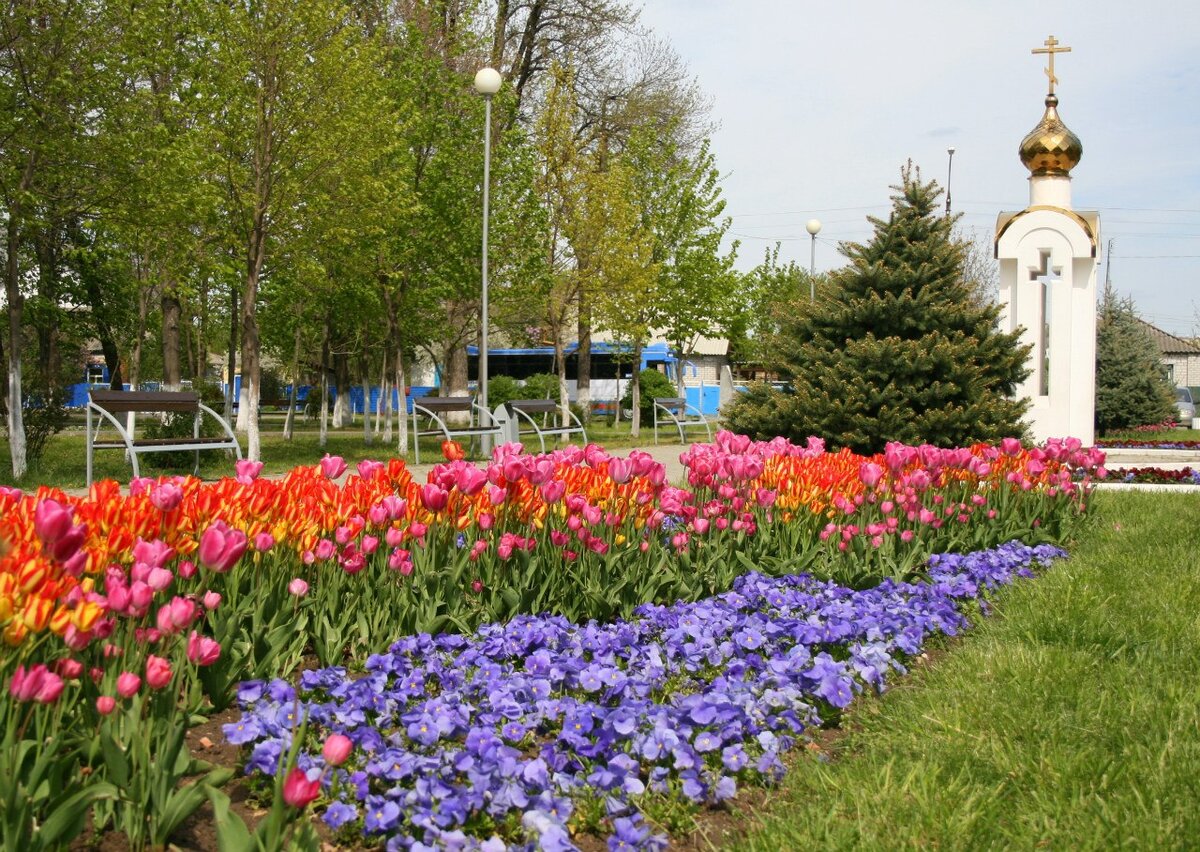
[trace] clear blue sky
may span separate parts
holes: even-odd
[[[808,266],[810,245],[804,225],[813,216],[824,222],[815,250],[818,271],[842,265],[838,242],[869,237],[865,215],[887,213],[890,184],[896,183],[901,165],[911,157],[925,176],[946,184],[949,145],[955,147],[951,185],[953,209],[965,214],[960,227],[989,239],[999,210],[1022,209],[1028,202],[1028,174],[1015,153],[1022,138],[1041,118],[1046,90],[1045,57],[1029,53],[1052,33],[1073,52],[1056,57],[1060,117],[1083,140],[1084,157],[1073,173],[1073,207],[1101,211],[1103,243],[1112,240],[1111,279],[1120,294],[1132,297],[1142,317],[1175,335],[1200,334],[1200,5],[1182,2],[1077,1],[865,0],[822,4],[792,0],[644,0],[642,22],[669,41],[713,100],[713,118],[720,124],[713,145],[740,250],[739,268],[752,268],[775,241],[782,241],[782,256]]]

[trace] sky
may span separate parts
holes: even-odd
[[[886,216],[902,165],[911,158],[925,180],[949,181],[953,211],[963,213],[959,228],[990,246],[998,212],[1028,206],[1028,173],[1016,154],[1021,139],[1041,120],[1047,91],[1046,56],[1030,54],[1052,34],[1072,51],[1055,57],[1059,117],[1083,141],[1083,159],[1072,172],[1072,207],[1101,212],[1100,292],[1107,277],[1120,295],[1131,298],[1142,318],[1176,335],[1200,335],[1200,4],[1179,0],[1031,2],[1027,0],[851,0],[817,3],[800,0],[644,0],[641,22],[670,43],[712,99],[713,146],[743,271],[760,263],[767,248],[781,242],[781,259],[809,266],[811,243],[804,224],[813,217],[822,221],[814,253],[817,272],[845,264],[837,244],[869,239],[868,215]]]

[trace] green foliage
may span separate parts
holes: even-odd
[[[1177,418],[1174,389],[1162,368],[1157,348],[1142,322],[1136,316],[1131,300],[1120,300],[1110,288],[1105,292],[1098,317],[1096,349],[1096,393],[1095,426],[1103,433],[1163,422]]]
[[[26,438],[26,454],[30,463],[38,461],[43,457],[47,443],[51,437],[66,428],[70,414],[65,407],[65,390],[58,388],[45,391],[35,391],[26,398],[23,416]],[[2,427],[7,429],[7,418]]]
[[[194,435],[194,416],[189,413],[168,413],[162,420],[153,415],[139,415],[144,421],[144,434],[147,439],[175,438],[189,441]],[[150,470],[192,470],[196,463],[196,451],[151,452],[140,456],[139,465]],[[200,437],[216,437],[225,434],[211,416],[205,414],[201,419]],[[202,450],[199,454],[201,464],[214,461],[228,451],[222,450]]]
[[[652,422],[653,416],[654,398],[675,398],[679,396],[678,389],[675,385],[664,373],[652,368],[645,368],[638,375],[641,414],[644,422]],[[631,410],[633,404],[632,395],[632,384],[631,382],[620,402],[622,410]]]
[[[531,399],[541,399],[545,398],[557,400],[559,396],[559,381],[556,375],[548,373],[532,374],[525,378],[521,392],[524,398]]]
[[[1002,334],[997,331],[998,306],[977,304],[963,275],[963,246],[952,238],[953,219],[940,215],[936,183],[923,183],[910,166],[904,169],[888,220],[870,218],[876,230],[870,243],[843,246],[850,264],[834,275],[810,309],[800,306],[783,324],[778,352],[783,374],[793,382],[794,395],[757,393],[737,399],[726,413],[728,422],[759,438],[780,434],[801,442],[811,434],[867,454],[882,449],[887,441],[957,446],[1023,433],[1021,418],[1027,403],[1010,398],[1025,375],[1026,347],[1020,346],[1018,333]]]
[[[513,378],[506,375],[489,376],[488,387],[488,404],[493,409],[512,400],[525,398],[525,392],[519,383]]]

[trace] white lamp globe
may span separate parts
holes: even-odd
[[[820,220],[814,218],[809,220],[806,225],[806,230],[810,235],[815,236],[819,233],[822,227]]]
[[[474,87],[479,94],[486,96],[491,96],[496,94],[500,90],[502,82],[502,78],[499,72],[492,68],[488,67],[484,67],[477,72],[474,79]]]

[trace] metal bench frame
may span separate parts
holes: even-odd
[[[701,412],[696,407],[689,404],[685,398],[654,398],[654,423],[655,443],[659,444],[659,434],[660,411],[666,416],[662,425],[666,425],[668,419],[676,428],[682,443],[688,443],[685,433],[686,429],[703,428],[710,443],[712,439],[711,429],[707,420]]]
[[[442,435],[445,441],[464,437],[471,438],[473,443],[475,438],[489,436],[503,440],[504,436],[503,425],[496,422],[484,408],[476,403],[472,397],[434,397],[426,396],[412,400],[412,433],[414,449],[414,464],[419,464],[419,439],[423,436]],[[469,425],[465,427],[450,427],[437,412],[445,413],[464,412],[470,415]],[[423,430],[418,426],[418,416],[423,416],[436,425]],[[490,427],[481,425],[485,418],[491,423]]]
[[[546,453],[545,436],[560,436],[565,437],[575,434],[583,435],[583,443],[587,443],[587,435],[583,424],[568,407],[567,412],[571,424],[566,426],[561,425],[546,426],[546,418],[550,416],[559,417],[563,409],[560,404],[550,399],[524,399],[508,401],[505,405],[510,417],[517,415],[518,435],[537,434],[542,453]],[[530,425],[531,429],[520,429],[522,419]],[[542,414],[542,423],[539,425],[532,415]]]
[[[195,474],[199,472],[200,450],[217,449],[233,449],[238,459],[242,458],[240,445],[229,425],[217,412],[202,403],[196,392],[147,392],[98,390],[90,390],[86,412],[87,470],[87,481],[89,488],[93,480],[93,460],[95,449],[123,449],[128,453],[135,478],[140,476],[138,454],[145,453],[179,451],[195,451]],[[193,437],[189,440],[180,438],[138,439],[115,417],[116,413],[194,413]],[[200,437],[201,419],[206,412],[219,423],[225,433],[224,437]],[[106,421],[118,432],[120,440],[98,440]]]

